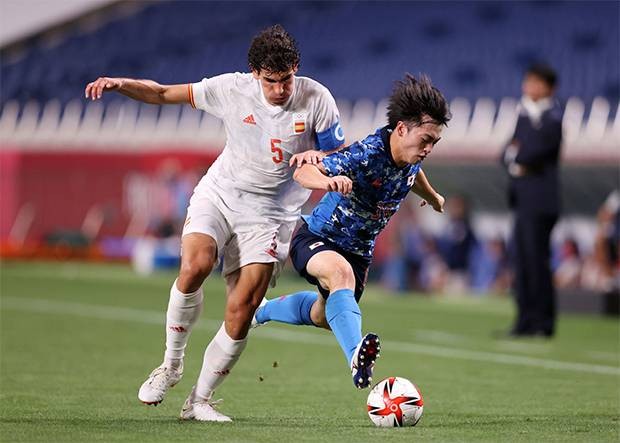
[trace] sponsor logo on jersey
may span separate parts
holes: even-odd
[[[378,202],[377,207],[375,213],[371,214],[370,219],[373,220],[387,220],[396,212],[398,208],[400,203],[390,202]]]
[[[313,250],[320,246],[323,246],[325,242],[319,241],[310,245],[309,248],[311,250]]]
[[[248,124],[255,125],[256,125],[256,122],[254,118],[253,114],[249,114],[244,120],[243,118],[243,122]]]

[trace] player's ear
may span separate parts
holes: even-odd
[[[253,78],[258,80],[260,77],[260,71],[252,70],[252,72]]]
[[[295,75],[298,71],[298,67],[299,67],[298,65],[294,65],[292,69],[292,74]]]
[[[406,124],[402,121],[398,121],[395,130],[398,136],[402,137],[406,135],[408,132],[408,128]]]

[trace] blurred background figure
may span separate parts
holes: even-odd
[[[181,243],[179,233],[182,229],[187,207],[194,187],[201,175],[193,169],[184,170],[179,161],[171,157],[163,159],[151,177],[133,174],[135,179],[144,186],[138,185],[138,190],[134,191],[138,199],[146,201],[146,205],[139,204],[134,210],[135,218],[143,220],[139,224],[144,226],[144,232],[139,233],[131,248],[131,260],[134,270],[141,275],[147,275],[157,270],[178,268],[180,261],[180,256],[179,252]]]
[[[471,288],[475,293],[482,294],[488,293],[501,294],[505,294],[512,284],[512,274],[509,263],[505,240],[500,236],[496,236],[478,244],[472,255],[471,264],[471,279],[470,284]]]
[[[451,292],[464,293],[470,286],[470,275],[473,254],[478,246],[478,241],[471,225],[469,200],[463,195],[456,195],[447,199],[446,208],[448,220],[443,230],[436,239],[437,246],[441,256],[447,267],[449,273],[445,289]]]
[[[555,287],[559,289],[578,289],[581,284],[582,260],[578,244],[574,238],[566,238],[560,246],[555,258],[553,277]]]
[[[420,283],[420,274],[424,261],[429,259],[425,256],[425,244],[428,237],[420,225],[416,210],[410,200],[404,202],[399,212],[394,215],[384,234],[382,243],[386,249],[381,269],[381,282],[384,287],[393,291],[403,292],[423,289]]]
[[[425,210],[416,206],[413,201],[403,203],[403,207],[392,219],[386,230],[386,235],[381,238],[379,254],[375,254],[375,259],[381,263],[380,282],[388,289],[399,292],[416,291],[434,293],[463,294],[472,292],[478,294],[501,294],[506,292],[512,282],[512,274],[509,268],[505,241],[501,235],[479,239],[474,229],[468,197],[457,194],[447,199],[446,214],[439,218],[444,220],[438,229],[433,220],[422,223],[420,215]]]
[[[181,230],[192,191],[199,178],[193,171],[183,171],[179,162],[171,158],[165,160],[158,168],[152,184],[152,194],[150,198],[152,202],[152,213],[149,222],[149,231],[159,238],[165,238],[177,235]]]
[[[620,288],[620,258],[619,254],[620,244],[620,192],[617,188],[607,198],[599,210],[597,216],[597,230],[595,235],[593,252],[585,262],[582,277],[582,286],[600,292],[617,294]]]
[[[517,309],[517,319],[508,334],[515,336],[545,335],[552,336],[555,330],[556,300],[551,271],[551,232],[559,216],[560,206],[559,174],[558,167],[562,134],[562,109],[554,98],[557,76],[554,70],[547,65],[537,64],[528,69],[522,84],[523,94],[519,116],[512,140],[504,152],[503,159],[510,178],[509,185],[509,203],[515,214],[513,239],[514,245],[515,286]]]

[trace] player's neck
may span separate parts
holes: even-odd
[[[400,157],[400,146],[398,138],[394,131],[392,131],[389,138],[389,146],[390,154],[395,165],[400,168],[404,167],[408,165],[408,163]]]

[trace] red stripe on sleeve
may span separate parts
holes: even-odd
[[[195,110],[196,106],[194,101],[193,92],[193,87],[191,83],[189,83],[188,86],[188,92],[190,104]]]

